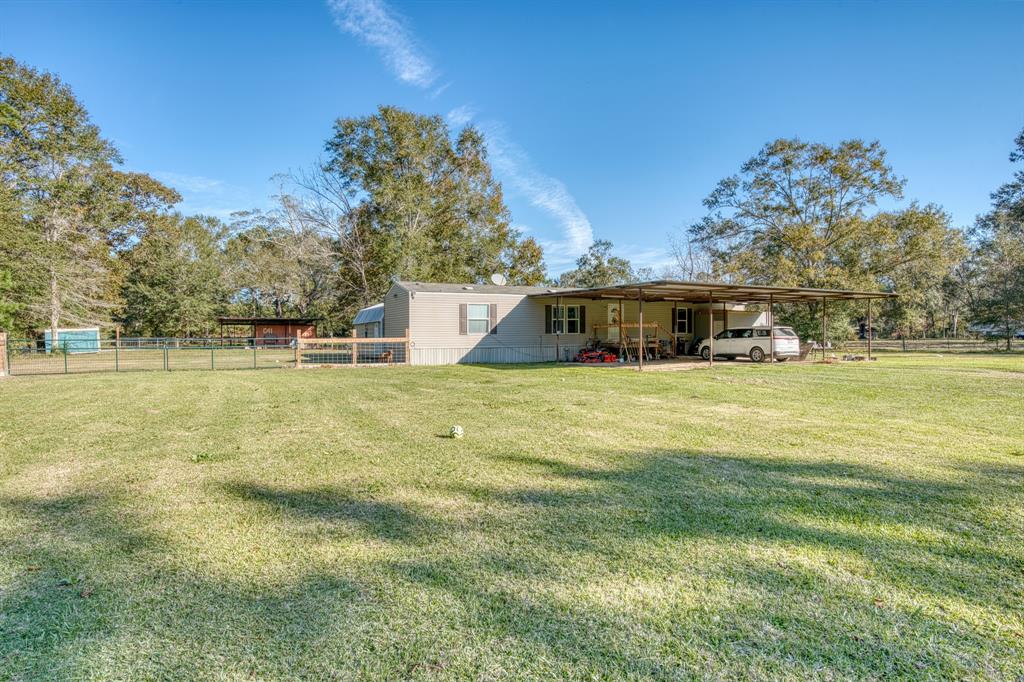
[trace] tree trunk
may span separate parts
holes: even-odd
[[[51,342],[51,351],[55,351],[58,347],[58,329],[60,321],[61,313],[60,293],[57,275],[55,269],[51,268],[49,281],[50,297],[50,320]]]

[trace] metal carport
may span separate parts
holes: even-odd
[[[709,304],[709,311],[716,303],[731,304],[767,303],[769,312],[769,326],[774,328],[774,303],[811,302],[822,302],[822,346],[825,346],[827,331],[827,301],[864,300],[867,304],[868,328],[871,329],[871,300],[897,297],[895,292],[871,292],[847,290],[771,286],[673,280],[655,280],[603,287],[556,290],[550,293],[534,293],[531,297],[557,297],[559,307],[564,298],[588,299],[593,300],[607,299],[623,301],[630,300],[639,302],[639,329],[643,336],[643,302],[648,301],[671,301]],[[771,336],[771,350],[769,356],[774,363],[774,332]],[[711,340],[712,351],[708,361],[709,365],[714,363],[713,334]],[[868,337],[868,358],[871,358],[871,333]],[[639,370],[643,370],[643,351],[639,355]]]

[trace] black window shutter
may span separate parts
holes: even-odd
[[[552,305],[545,305],[545,334],[552,334]]]
[[[459,305],[459,335],[468,335],[468,311],[467,304],[463,303]]]
[[[579,332],[582,334],[587,334],[586,319],[586,305],[579,305]]]
[[[489,318],[490,334],[497,334],[497,305],[493,303],[489,305]]]

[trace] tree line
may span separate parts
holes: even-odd
[[[370,116],[338,118],[324,146],[324,156],[307,169],[280,176],[271,209],[236,212],[229,220],[177,212],[178,192],[146,174],[121,170],[122,159],[114,145],[103,136],[69,86],[56,76],[0,56],[0,327],[21,336],[65,326],[121,326],[127,334],[143,336],[203,336],[213,334],[216,316],[320,316],[328,333],[345,331],[357,309],[380,301],[393,280],[484,282],[492,273],[503,273],[510,283],[585,287],[661,278],[900,292],[878,311],[876,328],[883,335],[904,338],[963,334],[969,325],[1009,338],[1024,326],[1024,169],[992,193],[992,208],[967,229],[957,227],[939,205],[914,203],[885,210],[903,200],[906,182],[890,167],[880,143],[851,140],[832,145],[789,139],[771,141],[705,198],[706,216],[667,241],[675,263],[656,272],[614,255],[610,241],[596,241],[571,270],[554,279],[547,275],[541,245],[517,231],[489,163],[484,135],[472,125],[452,131],[442,118],[383,106]],[[813,339],[820,328],[819,312],[813,304],[781,306],[779,317]],[[854,304],[830,305],[831,338],[845,338],[864,312]],[[1024,162],[1024,130],[1014,142],[1011,162]]]
[[[324,317],[327,332],[342,331],[359,308],[380,301],[393,279],[476,282],[500,271],[513,284],[539,284],[545,277],[542,248],[512,227],[500,184],[493,178],[482,133],[471,125],[452,132],[440,116],[424,116],[384,105],[371,116],[339,119],[325,145],[325,158],[307,170],[281,177],[272,209],[238,212],[229,220],[174,211],[181,195],[149,175],[118,170],[122,160],[115,146],[103,136],[69,86],[56,77],[5,57],[0,60],[0,327],[22,336],[63,326],[120,325],[129,334],[147,336],[200,336],[212,334],[217,315],[272,316],[300,315]]]

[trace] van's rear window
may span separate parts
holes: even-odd
[[[797,334],[791,328],[785,327],[775,327],[775,333],[777,337],[791,337],[796,338]]]

